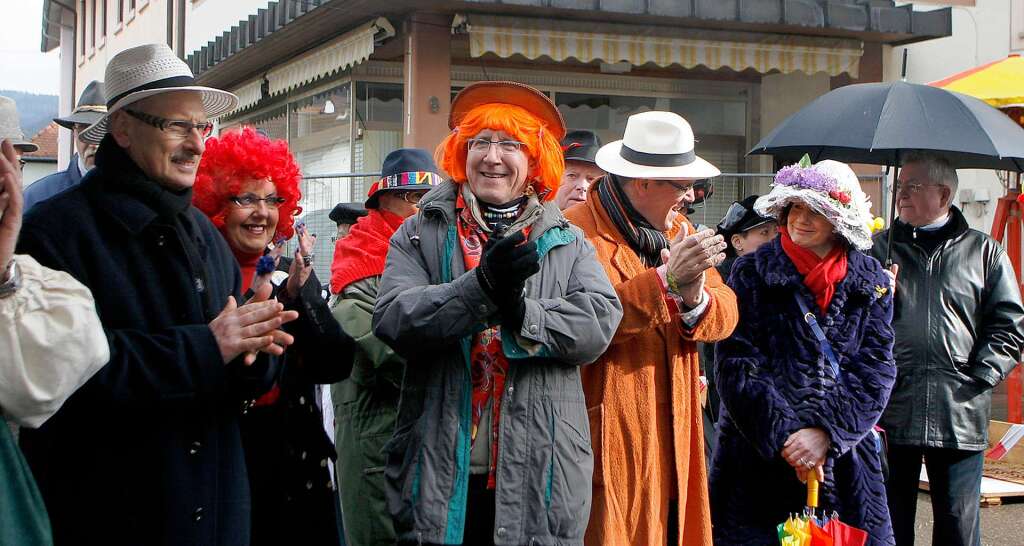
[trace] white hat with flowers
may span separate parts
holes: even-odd
[[[861,189],[857,176],[847,164],[832,160],[825,160],[812,164],[808,155],[804,155],[799,163],[785,167],[776,174],[770,193],[758,199],[754,206],[756,212],[763,216],[778,218],[781,212],[794,201],[800,200],[825,217],[850,244],[862,252],[872,246],[871,236],[875,223],[870,211],[870,199]]]

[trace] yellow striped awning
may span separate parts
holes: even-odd
[[[270,69],[265,76],[268,81],[268,89],[270,96],[278,95],[318,79],[335,73],[365,61],[373,52],[377,42],[395,35],[395,29],[386,18],[378,17],[373,20],[343,34],[325,45],[320,46],[282,64],[277,65]],[[243,84],[232,90],[239,98],[239,103],[234,112],[238,112],[257,104],[262,98],[263,75]]]
[[[532,59],[547,57],[558,62],[573,58],[581,62],[602,61],[607,63],[628,62],[636,67],[651,63],[664,67],[678,65],[687,68],[703,66],[713,69],[725,67],[740,71],[751,68],[761,73],[776,71],[786,73],[799,71],[809,74],[824,72],[831,76],[847,73],[856,79],[863,50],[863,42],[843,39],[822,39],[810,40],[787,36],[755,35],[753,41],[708,40],[660,36],[590,32],[572,30],[494,25],[474,22],[472,15],[468,27],[471,57],[478,57],[491,53],[503,58],[519,55]]]

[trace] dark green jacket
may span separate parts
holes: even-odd
[[[332,302],[332,312],[344,331],[356,341],[356,349],[351,377],[332,386],[332,399],[334,404],[336,427],[337,470],[345,531],[349,546],[394,545],[395,535],[384,493],[384,463],[383,446],[391,437],[395,424],[404,360],[372,334],[372,317],[380,277],[370,277],[349,284]]]

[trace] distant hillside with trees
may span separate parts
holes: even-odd
[[[58,114],[58,95],[43,95],[11,90],[0,89],[0,95],[6,96],[16,101],[22,129],[26,139],[30,139],[52,121]]]

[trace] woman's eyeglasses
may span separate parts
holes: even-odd
[[[147,124],[157,128],[169,135],[179,138],[187,138],[193,129],[197,130],[202,138],[205,139],[209,137],[213,130],[213,122],[207,122],[194,123],[190,121],[182,120],[171,120],[126,108],[123,110],[133,117]]]
[[[492,144],[496,145],[501,154],[512,154],[518,152],[523,144],[522,142],[512,140],[494,141],[483,139],[474,138],[467,141],[468,149],[470,152],[487,154]]]
[[[232,196],[228,198],[233,204],[240,208],[256,208],[260,202],[265,203],[268,208],[277,209],[287,200],[281,197],[272,195],[264,198],[258,197],[252,194],[245,194],[238,196]]]

